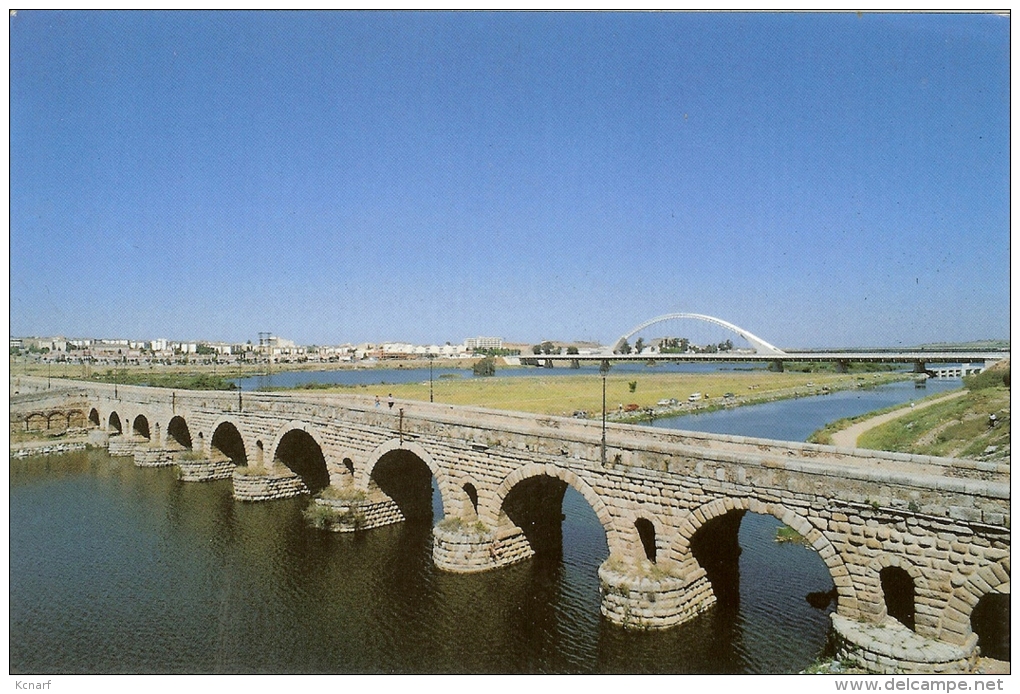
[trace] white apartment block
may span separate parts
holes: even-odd
[[[469,351],[479,349],[501,349],[503,344],[503,339],[499,337],[478,337],[474,338],[467,338],[464,343],[465,349]]]

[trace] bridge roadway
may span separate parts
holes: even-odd
[[[777,354],[727,352],[719,353],[702,353],[666,354],[662,353],[622,354],[584,354],[520,355],[522,362],[536,361],[541,362],[599,362],[656,361],[679,362],[761,362],[780,365],[785,362],[834,362],[838,364],[847,364],[855,362],[880,363],[903,363],[914,364],[917,372],[923,372],[925,364],[993,363],[1009,357],[1009,352],[934,352],[866,351],[849,352],[833,351],[802,351]]]
[[[228,393],[77,383],[45,395],[46,379],[21,378],[11,402],[11,427],[85,421],[95,443],[106,441],[112,455],[132,455],[136,465],[178,465],[184,480],[231,478],[237,500],[256,501],[319,492],[311,506],[320,525],[339,531],[363,531],[428,511],[433,479],[441,495],[444,517],[434,528],[433,558],[438,568],[456,573],[493,570],[557,546],[564,492],[569,485],[585,497],[604,528],[610,555],[599,571],[603,616],[628,628],[659,629],[685,622],[731,593],[737,572],[737,530],[746,511],[772,515],[796,530],[827,566],[838,598],[833,624],[841,652],[874,672],[971,671],[983,637],[970,618],[979,604],[1000,606],[1010,582],[1009,465],[612,424],[607,425],[604,445],[599,422],[399,400],[392,409],[359,395]],[[898,629],[909,637],[889,644]]]

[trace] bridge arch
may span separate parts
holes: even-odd
[[[963,646],[974,634],[971,622],[972,615],[982,598],[988,595],[998,593],[1010,594],[1010,562],[1008,557],[975,571],[953,591],[941,618],[937,639]],[[966,613],[961,609],[966,606]]]
[[[95,427],[100,427],[100,418],[98,410],[96,408],[92,408],[89,413],[88,420],[91,425]]]
[[[605,532],[610,553],[617,547],[623,546],[627,541],[617,529],[613,517],[606,504],[596,491],[583,479],[571,470],[547,463],[529,463],[508,474],[497,488],[489,503],[484,504],[480,502],[479,515],[483,521],[494,527],[504,526],[512,520],[507,513],[507,500],[513,491],[529,480],[544,477],[556,479],[580,493],[594,512]]]
[[[698,320],[726,328],[751,344],[759,354],[782,355],[783,351],[759,337],[727,321],[703,314],[689,313],[672,313],[653,318],[639,325],[620,337],[614,345],[613,352],[621,350],[623,344],[636,334],[653,325],[671,320],[686,319]]]
[[[132,426],[133,433],[146,440],[150,440],[151,434],[148,420],[144,414],[140,414],[135,417]]]
[[[86,426],[87,421],[86,416],[82,410],[74,409],[67,412],[67,424],[68,428],[82,428]]]
[[[644,553],[644,558],[653,563],[657,563],[660,533],[654,521],[643,515],[635,520],[634,527],[640,541],[640,546]]]
[[[166,430],[167,444],[176,445],[186,450],[191,450],[193,446],[192,438],[186,421],[182,416],[176,415],[167,423]]]
[[[116,411],[111,411],[108,420],[108,429],[117,434],[123,434],[123,429],[121,419]]]
[[[209,440],[209,456],[216,458],[221,456],[229,459],[237,466],[248,466],[248,460],[246,448],[243,437],[235,423],[230,418],[219,418],[212,428],[212,434]]]
[[[689,574],[703,568],[695,557],[691,547],[692,540],[699,530],[712,520],[720,518],[732,512],[747,512],[773,516],[800,534],[815,551],[827,568],[830,577],[835,585],[838,597],[837,610],[839,614],[856,618],[858,609],[858,599],[856,587],[850,579],[850,573],[837,549],[823,533],[804,517],[781,504],[743,497],[727,497],[713,500],[691,511],[679,526],[676,540],[670,553],[684,574]]]
[[[465,505],[462,514],[463,518],[477,518],[479,505],[478,486],[474,483],[473,478],[465,477],[459,481],[459,487],[468,498],[469,505]]]
[[[425,448],[415,441],[392,439],[379,445],[369,454],[366,465],[355,473],[356,487],[366,490],[378,489],[396,503],[405,518],[428,515],[431,511],[432,496],[431,480],[435,479],[439,492],[444,516],[457,515],[455,510],[463,504],[462,496],[466,499],[466,495],[449,476],[446,471]],[[423,473],[426,469],[430,478],[426,482]],[[426,495],[428,502],[428,510],[424,507]],[[416,465],[420,465],[418,472],[414,469]]]
[[[273,465],[283,465],[300,477],[310,492],[314,493],[328,486],[330,481],[326,462],[321,442],[324,438],[317,428],[304,422],[292,421],[280,429],[271,449]]]
[[[868,594],[875,596],[874,601],[866,611],[876,616],[877,622],[890,615],[922,636],[934,637],[937,632],[937,623],[915,610],[918,602],[939,599],[938,593],[929,591],[928,582],[923,570],[904,557],[895,554],[885,553],[872,560],[868,567],[868,573],[858,579],[859,585],[867,588]],[[912,603],[909,607],[910,616],[908,621],[900,615],[892,613],[899,611],[890,608],[900,597],[890,593],[890,579],[895,590],[895,577],[899,572],[911,582],[909,597]],[[903,594],[902,599],[908,599]]]

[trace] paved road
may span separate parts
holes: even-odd
[[[909,406],[881,415],[861,421],[848,428],[835,433],[831,437],[832,445],[843,447],[854,448],[860,435],[869,430],[892,420],[906,415],[914,411],[961,396],[968,391],[960,390],[915,406]]]

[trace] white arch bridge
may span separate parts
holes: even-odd
[[[1009,357],[1009,350],[944,350],[934,351],[891,349],[857,350],[813,350],[785,351],[741,327],[719,318],[697,313],[680,312],[662,315],[643,322],[620,337],[609,351],[586,354],[558,354],[522,355],[519,360],[523,364],[553,366],[554,362],[566,362],[576,365],[580,362],[641,361],[690,361],[761,362],[769,364],[776,370],[782,371],[784,362],[834,362],[841,373],[847,371],[851,363],[856,362],[913,364],[914,373],[937,377],[949,372],[928,369],[929,364],[962,364],[961,372],[978,373],[992,364]],[[723,327],[745,340],[754,348],[753,354],[745,351],[706,353],[677,353],[647,352],[622,354],[620,349],[635,335],[656,324],[676,319],[692,319]]]
[[[746,330],[727,321],[714,317],[702,314],[681,312],[683,313],[672,313],[656,317],[642,323],[618,339],[613,348],[614,353],[620,351],[622,347],[630,338],[649,327],[656,324],[679,319],[693,319],[723,327],[733,332],[751,344],[759,354],[776,355],[783,355],[784,351]]]

